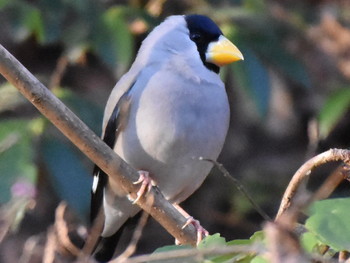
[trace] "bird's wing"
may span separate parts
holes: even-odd
[[[137,73],[130,72],[123,76],[114,88],[108,100],[105,110],[103,124],[102,139],[109,147],[113,149],[120,131],[127,120],[128,110],[130,102],[129,93],[135,81]],[[90,221],[93,222],[97,216],[103,202],[104,189],[108,181],[108,177],[96,164],[93,173],[93,182],[91,194],[91,200]]]

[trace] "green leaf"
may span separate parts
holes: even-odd
[[[228,253],[230,254],[207,256],[202,260],[197,257],[179,258],[159,261],[155,261],[157,262],[175,263],[179,262],[196,263],[194,262],[209,263],[230,263],[234,262],[241,263],[249,263],[257,256],[253,253]],[[197,247],[199,251],[208,249],[213,248],[229,246],[242,245],[250,245],[256,242],[260,242],[264,239],[264,235],[263,231],[257,231],[250,239],[244,240],[235,240],[228,242],[226,242],[225,238],[221,237],[219,233],[208,236],[203,239]],[[192,248],[189,246],[174,246],[167,246],[157,249],[154,253],[170,251],[181,249]]]
[[[45,164],[50,176],[53,187],[60,198],[67,201],[70,206],[86,219],[89,212],[90,200],[90,191],[92,180],[92,171],[87,170],[82,164],[82,160],[78,155],[75,149],[67,143],[63,143],[60,139],[52,137],[45,136],[42,140],[41,150]]]
[[[98,28],[103,10],[100,1],[80,0],[75,1],[71,1],[65,0],[65,13],[70,13],[74,14],[69,17],[70,23],[62,27],[62,34],[59,40],[63,41],[66,47],[66,53],[76,52],[76,50],[83,49],[84,51],[91,46],[91,38],[96,38],[102,31]]]
[[[224,238],[220,236],[220,234],[216,233],[218,234],[211,235],[204,238],[200,243],[197,248],[200,250],[203,250],[214,247],[219,247],[226,246],[226,242]],[[213,263],[226,262],[227,260],[232,258],[232,256],[230,255],[222,255],[218,256],[214,256],[208,257],[204,260],[204,262],[209,263]],[[196,257],[188,257],[186,258],[180,258],[158,261],[154,261],[157,262],[175,263],[178,262],[189,262],[187,263],[194,262],[192,263],[199,262],[203,262],[198,260]],[[158,249],[153,253],[172,251],[181,249],[185,249],[192,248],[191,246],[179,246],[174,245],[170,246],[166,246]]]
[[[23,18],[24,19],[23,23],[27,26],[28,30],[36,36],[38,41],[41,42],[43,42],[45,37],[44,32],[44,24],[42,19],[41,12],[36,8],[28,8]]]
[[[65,3],[60,0],[39,0],[38,6],[41,12],[44,29],[43,39],[41,39],[41,43],[52,43],[59,40],[62,35],[62,32],[64,23],[64,19],[67,11],[68,11],[65,7]]]
[[[10,3],[12,3],[10,2],[14,0],[0,0],[0,9],[1,9],[5,7]]]
[[[225,238],[221,237],[219,233],[215,233],[217,234],[210,235],[206,237],[199,243],[197,247],[199,250],[202,249],[206,249],[210,247],[219,246],[224,246],[226,245],[226,241]]]
[[[238,38],[240,40],[237,47],[244,47],[253,50],[258,57],[288,78],[305,87],[311,87],[311,82],[304,65],[284,47],[283,43],[286,32],[291,31],[292,29],[272,19],[264,13],[256,14],[257,13],[252,13],[241,20],[240,23],[240,30]]]
[[[238,239],[227,242],[227,245],[253,245],[253,244],[258,242],[259,243],[263,242],[264,238],[264,232],[262,231],[257,231],[248,239]],[[254,253],[234,253],[236,254],[232,254],[234,261],[234,262],[245,263],[250,263],[253,259],[257,257]]]
[[[347,250],[345,251],[350,251],[350,226],[349,222],[350,214],[350,198],[338,198],[336,199],[329,199],[316,202],[313,204],[310,210],[310,216],[307,220],[305,225],[307,229],[315,235],[322,242],[328,245],[334,249],[338,251]]]
[[[206,237],[198,244],[197,248],[200,250],[204,250],[209,248],[226,246],[226,242],[225,238],[221,237],[219,233],[217,233]],[[206,262],[217,263],[222,263],[227,262],[233,258],[234,254],[231,253],[231,254],[215,256],[210,256],[206,258]]]
[[[247,49],[243,49],[244,55],[245,57],[244,66],[246,69],[248,76],[248,82],[250,87],[250,91],[257,107],[258,111],[260,115],[265,116],[268,110],[270,99],[270,82],[268,72],[266,68],[258,58],[251,50]]]
[[[244,0],[243,3],[245,9],[252,11],[258,12],[260,13],[265,11],[266,9],[266,2],[262,0]]]
[[[97,134],[101,134],[101,125],[103,114],[103,108],[93,103],[86,99],[82,99],[81,95],[79,95],[71,90],[63,88],[55,88],[53,91],[56,96],[63,101],[64,104],[66,105],[86,124]]]
[[[89,209],[90,191],[92,176],[92,165],[89,170],[83,165],[86,160],[81,153],[68,142],[62,142],[62,136],[56,134],[53,137],[51,133],[49,139],[47,135],[42,139],[41,149],[44,161],[51,177],[51,180],[56,192],[60,198],[67,201],[78,213],[84,217],[88,214]],[[62,88],[56,88],[52,90],[56,96],[60,99],[81,119],[93,130],[99,135],[101,131],[101,122],[103,113],[103,109],[86,99],[83,99],[74,92],[68,89]],[[32,129],[41,130],[40,122]]]
[[[264,117],[267,113],[270,101],[270,84],[269,75],[266,67],[261,61],[255,54],[252,49],[248,48],[244,44],[240,42],[239,37],[237,31],[237,27],[231,24],[224,24],[223,27],[225,34],[232,42],[237,44],[243,55],[245,60],[234,64],[229,68],[233,69],[235,80],[236,78],[241,87],[245,87],[248,93],[252,98],[256,106],[258,112],[260,116]]]
[[[305,232],[307,233],[303,233],[301,237],[301,243],[304,250],[310,253],[314,253],[317,252],[317,247],[323,244],[322,243],[319,239],[318,239],[316,235],[310,232]]]
[[[256,107],[257,111],[261,117],[265,116],[267,113],[270,101],[270,82],[268,72],[266,68],[255,54],[250,49],[246,48],[241,48],[245,58],[244,62],[237,63],[232,66],[235,78],[241,86],[245,88],[250,96],[253,100]]]
[[[162,252],[167,252],[185,249],[190,249],[193,247],[186,245],[168,245],[170,246],[165,246],[157,249],[151,254],[154,254]],[[181,258],[177,258],[162,260],[149,261],[149,263],[156,263],[154,262],[163,263],[180,263],[184,262],[191,263],[195,263],[196,261],[191,257],[186,258],[182,257]]]
[[[156,249],[153,253],[166,252],[171,251],[184,249],[188,249],[192,248],[191,246],[187,245],[167,245],[169,246],[164,246]]]
[[[264,257],[260,256],[257,256],[253,258],[250,262],[251,263],[267,263],[270,261],[267,261]]]
[[[238,239],[227,242],[227,245],[250,245],[256,242],[262,242],[264,239],[264,231],[257,231],[248,239]]]
[[[101,23],[98,27],[99,31],[93,40],[94,46],[96,51],[107,64],[117,69],[117,75],[119,76],[124,73],[130,64],[132,58],[134,54],[134,43],[133,38],[129,30],[128,25],[126,21],[126,9],[121,7],[112,7],[105,12],[102,17]]]
[[[258,47],[258,42],[254,47],[265,60],[270,62],[272,66],[273,66],[280,71],[286,76],[296,82],[308,88],[311,87],[311,83],[305,67],[303,64],[290,54],[282,47],[278,44],[280,43],[278,39],[275,39],[270,42],[268,40]]]
[[[264,231],[256,231],[250,238],[251,241],[254,242],[263,242],[265,240],[265,236]]]
[[[0,173],[1,177],[0,192],[0,202],[4,203],[10,200],[11,196],[11,187],[17,182],[19,187],[23,186],[23,188],[17,190],[25,191],[26,185],[33,188],[37,178],[37,169],[33,159],[34,159],[34,149],[36,148],[33,144],[32,140],[33,134],[29,128],[31,121],[25,120],[9,120],[0,122]]]
[[[340,89],[335,92],[330,96],[321,110],[318,117],[319,121],[320,129],[320,137],[323,138],[327,137],[337,124],[342,118],[346,112],[350,110],[350,87],[345,87],[347,88]]]
[[[0,86],[0,113],[4,111],[11,110],[20,105],[27,102],[26,100],[15,87],[11,84],[7,82]]]

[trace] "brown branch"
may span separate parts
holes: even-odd
[[[275,263],[285,262],[292,263],[307,262],[311,262],[304,253],[302,249],[298,238],[295,234],[293,230],[289,225],[281,224],[278,222],[267,222],[264,228],[264,232],[266,236],[268,251],[266,255],[268,262]]]
[[[113,188],[122,190],[126,194],[135,199],[139,186],[133,184],[139,177],[137,172],[119,157],[72,112],[41,83],[0,44],[0,73],[12,84],[47,118],[73,143],[92,161],[98,165],[101,169],[109,175],[109,179]],[[193,226],[189,226],[182,230],[182,226],[186,223],[186,218],[181,215],[164,197],[157,188],[153,188],[148,195],[154,198],[154,202],[152,207],[147,206],[146,197],[141,197],[137,204],[159,222],[166,230],[183,244],[196,244],[196,232]]]
[[[350,162],[350,151],[342,149],[331,149],[318,155],[312,158],[302,165],[297,171],[292,178],[283,196],[279,210],[276,217],[276,221],[291,205],[291,201],[298,189],[301,184],[310,174],[313,169],[321,165],[329,162],[342,161],[348,165]]]
[[[74,244],[72,242],[69,237],[69,231],[67,223],[64,218],[64,215],[67,208],[67,204],[65,202],[61,202],[57,208],[56,207],[55,224],[55,230],[57,237],[58,241],[62,247],[66,250],[72,255],[76,257],[81,253],[80,249]]]

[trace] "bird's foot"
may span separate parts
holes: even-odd
[[[137,203],[142,196],[146,193],[148,193],[155,184],[155,182],[150,178],[149,173],[149,172],[141,170],[137,172],[140,174],[138,175],[140,175],[138,180],[132,184],[141,184],[141,186],[137,193],[137,197],[134,201],[133,199],[133,204]]]
[[[197,232],[197,245],[200,243],[203,238],[209,235],[209,232],[204,228],[203,228],[198,220],[196,220],[185,211],[182,207],[177,204],[173,204],[176,209],[185,217],[187,218],[187,219],[186,223],[182,226],[182,230],[183,229],[189,225],[192,224],[195,228]],[[175,242],[178,245],[181,243],[176,239]]]
[[[199,221],[195,219],[191,216],[187,219],[187,222],[183,225],[182,229],[183,229],[187,226],[191,224],[194,226],[197,232],[197,245],[202,241],[203,237],[205,237],[209,235],[209,232],[203,227],[201,225]]]

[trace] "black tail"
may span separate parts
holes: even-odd
[[[121,236],[123,229],[118,230],[116,233],[109,237],[100,237],[97,243],[97,245],[93,254],[94,258],[99,262],[107,262],[111,260],[116,250],[117,245]]]
[[[95,259],[99,262],[107,262],[112,259],[113,255],[117,253],[122,253],[127,247],[130,242],[132,235],[139,220],[141,215],[140,211],[138,214],[133,217],[128,219],[123,225],[116,233],[109,237],[100,237],[94,250],[93,255]]]

